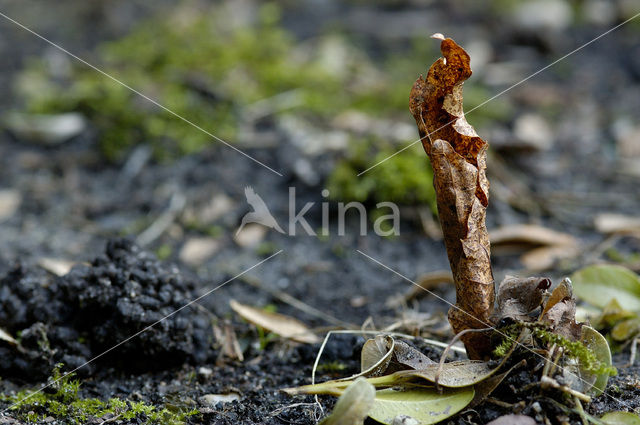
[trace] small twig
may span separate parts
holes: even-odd
[[[567,386],[559,384],[556,380],[547,376],[542,376],[540,382],[542,389],[551,388],[559,390],[564,392],[578,399],[587,403],[591,403],[591,397],[578,391],[574,390]]]
[[[576,409],[582,421],[583,425],[589,425],[589,422],[586,416],[581,402],[578,398],[574,396],[575,406],[576,404]]]

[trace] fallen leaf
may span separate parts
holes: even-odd
[[[607,425],[640,425],[640,416],[630,412],[618,411],[613,412],[609,412],[605,414],[600,418],[603,423]]]
[[[640,232],[640,217],[636,216],[630,216],[618,214],[604,213],[595,217],[594,222],[594,226],[598,232],[607,234],[622,233],[636,233]]]
[[[432,37],[441,40],[440,48],[443,56],[433,63],[428,72],[426,79],[420,76],[413,85],[410,95],[410,110],[416,121],[423,146],[430,159],[433,170],[437,205],[448,257],[456,286],[456,306],[449,309],[449,320],[455,333],[468,329],[486,328],[492,316],[494,300],[494,281],[491,268],[489,239],[485,223],[489,184],[485,174],[487,143],[479,137],[464,117],[462,91],[463,82],[471,76],[470,58],[466,51],[449,38],[445,38],[439,33]],[[481,333],[469,333],[461,337],[470,359],[488,358],[491,351],[489,336]]]
[[[449,388],[458,388],[471,386],[486,379],[494,374],[498,368],[491,368],[487,362],[475,360],[464,360],[445,363],[440,371],[438,379],[438,385]],[[439,364],[434,364],[420,370],[410,370],[395,372],[392,377],[399,380],[403,380],[419,378],[434,383],[439,369]]]
[[[353,383],[348,386],[344,392],[339,398],[331,414],[319,423],[322,425],[362,425],[373,405],[376,394],[375,388],[363,378],[358,378]]]
[[[623,309],[633,311],[640,311],[640,278],[635,273],[628,269],[617,265],[593,265],[582,269],[574,273],[571,277],[576,295],[587,302],[597,307],[604,308],[612,299],[616,299]]]
[[[510,253],[518,252],[522,253],[520,260],[525,267],[530,270],[544,270],[550,268],[560,259],[571,258],[579,253],[579,245],[577,240],[571,235],[536,225],[509,225],[490,231],[490,240],[495,252]]]
[[[253,324],[275,333],[283,337],[299,342],[312,344],[320,342],[319,337],[310,331],[306,325],[294,318],[277,313],[273,313],[258,309],[239,303],[235,300],[231,300],[230,305],[233,310],[243,318]]]
[[[18,342],[8,333],[7,332],[0,328],[0,340],[10,343],[12,345],[18,345]]]
[[[497,298],[498,308],[496,313],[498,317],[498,321],[507,317],[521,321],[532,321],[532,318],[528,315],[542,304],[544,294],[551,285],[551,280],[541,277],[533,277],[523,278],[512,276],[506,276],[504,280],[499,285]]]
[[[553,307],[559,302],[565,299],[569,298],[573,298],[573,292],[571,282],[565,278],[560,283],[552,292],[545,304],[540,317],[541,318]]]
[[[518,225],[510,225],[501,227],[490,231],[490,238],[492,246],[507,245],[516,245],[520,246],[529,245],[539,246],[568,245],[578,245],[577,240],[571,235],[540,226],[527,224],[520,224]]]
[[[424,425],[437,423],[457,413],[470,403],[474,395],[474,387],[467,387],[456,390],[445,390],[442,394],[434,389],[406,389],[402,390],[388,389],[377,391],[373,406],[369,413],[371,418],[381,423],[391,425],[398,416],[407,415]]]
[[[535,419],[531,417],[524,415],[509,414],[500,417],[486,424],[487,425],[538,425]]]
[[[49,272],[57,276],[63,276],[67,274],[75,264],[74,262],[66,260],[50,258],[45,257],[38,260],[38,265]]]
[[[576,304],[575,299],[571,298],[565,298],[548,309],[541,319],[541,321],[547,324],[552,332],[574,341],[580,338],[582,325],[575,322]]]
[[[415,348],[401,341],[397,341],[393,351],[392,362],[398,364],[404,369],[413,369],[415,370],[422,369],[428,365],[436,364],[438,363],[434,361]]]
[[[363,346],[361,353],[361,372],[358,376],[381,376],[387,369],[391,360],[395,346],[395,342],[393,338],[389,336],[378,335],[373,339],[367,340]],[[353,379],[353,377],[349,377],[348,379]]]

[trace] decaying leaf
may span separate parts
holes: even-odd
[[[624,267],[616,265],[593,265],[582,269],[574,273],[571,277],[576,295],[580,298],[597,307],[604,308],[612,299],[616,299],[622,308],[631,311],[640,311],[640,278],[632,271]]]
[[[361,352],[361,373],[357,376],[380,376],[387,370],[393,354],[395,346],[395,340],[389,336],[379,335],[372,339],[367,340],[364,345]]]
[[[244,319],[254,324],[279,335],[286,338],[299,342],[312,344],[320,341],[317,335],[313,333],[301,322],[294,318],[277,313],[273,313],[258,309],[240,303],[231,299],[230,304],[231,308]]]
[[[375,388],[363,378],[358,378],[353,383],[348,386],[344,392],[339,398],[331,414],[319,423],[322,425],[362,425],[373,405],[376,394]]]
[[[370,417],[381,423],[391,425],[398,416],[407,415],[424,425],[437,423],[455,414],[468,405],[474,396],[474,390],[472,386],[455,390],[447,390],[441,393],[434,389],[427,388],[402,390],[388,389],[377,391],[373,407],[369,413]]]
[[[579,251],[578,241],[571,235],[536,225],[524,224],[526,225],[512,225],[501,227],[490,232],[490,239],[495,251],[505,253],[522,253],[520,260],[525,267],[530,270],[544,270],[553,266],[555,262],[561,259],[574,257]]]
[[[415,348],[402,341],[397,341],[395,347],[393,355],[392,362],[398,365],[402,369],[412,369],[417,370],[422,369],[428,365],[436,364],[437,363]]]
[[[581,324],[576,323],[575,319],[576,307],[576,301],[572,298],[565,298],[548,309],[541,319],[542,322],[548,324],[550,331],[574,341],[580,338],[581,332]]]
[[[470,58],[466,51],[449,38],[437,34],[432,37],[442,40],[440,47],[443,55],[430,68],[425,80],[421,75],[413,85],[410,95],[410,110],[416,121],[423,146],[431,161],[434,175],[433,179],[439,215],[448,256],[456,288],[456,307],[449,310],[449,320],[456,334],[468,328],[476,329],[487,328],[493,312],[494,297],[494,282],[490,261],[490,246],[485,221],[489,184],[485,174],[487,143],[479,137],[464,117],[462,91],[463,82],[471,76]],[[488,334],[470,333],[462,337],[470,359],[488,358],[491,350]]]
[[[365,342],[361,352],[361,373],[343,379],[346,380],[352,380],[358,376],[373,377],[408,369],[420,369],[436,363],[418,350],[401,341],[395,341],[391,336],[385,335],[378,335],[374,339],[370,339]]]
[[[540,316],[541,318],[553,307],[559,302],[564,300],[573,298],[573,293],[572,286],[570,280],[565,278],[561,282],[552,292],[550,296],[546,302],[544,307]]]
[[[538,308],[542,304],[544,295],[546,291],[551,285],[551,281],[547,278],[537,277],[522,278],[513,276],[507,276],[499,285],[497,298],[498,308],[496,314],[498,317],[498,321],[504,318],[509,318],[521,321],[531,321],[529,314]]]
[[[419,370],[408,370],[396,372],[390,376],[389,382],[399,382],[409,380],[422,379],[434,384],[439,371],[438,381],[438,385],[449,388],[459,388],[473,385],[486,379],[491,376],[496,372],[497,368],[492,368],[487,362],[476,360],[464,360],[445,363],[441,369],[439,364],[430,365],[423,369]],[[383,380],[371,381],[377,384]]]

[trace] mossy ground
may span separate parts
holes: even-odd
[[[255,22],[237,23],[224,7],[182,8],[171,16],[157,16],[120,39],[100,45],[94,60],[101,69],[209,132],[233,144],[239,138],[241,126],[250,125],[252,104],[285,93],[294,93],[295,106],[279,113],[291,114],[322,129],[330,129],[332,120],[342,112],[353,110],[366,114],[373,120],[380,118],[410,122],[407,112],[407,89],[415,79],[417,70],[426,69],[430,58],[438,57],[437,46],[422,39],[400,49],[391,49],[375,62],[354,40],[335,30],[326,31],[317,39],[300,42],[280,25],[280,7],[268,2],[259,8]],[[82,112],[98,132],[99,145],[103,155],[113,161],[123,160],[135,145],[150,144],[157,159],[167,160],[198,151],[215,142],[206,133],[198,131],[172,114],[142,99],[134,93],[82,64],[72,62],[64,73],[45,60],[33,60],[18,80],[17,88],[28,112],[39,113]],[[357,175],[413,141],[394,142],[373,134],[350,134],[349,149],[339,155],[337,164],[325,183],[335,200],[389,201],[407,205],[434,205],[434,192],[429,184],[432,174],[425,156],[414,152],[421,149],[420,144],[413,145],[409,152],[389,158],[385,166],[370,171],[361,177]],[[474,114],[472,123],[509,117],[508,107],[498,100]],[[479,86],[469,88],[467,104],[472,107],[488,97],[488,91]]]
[[[198,414],[197,410],[172,411],[139,401],[125,400],[118,398],[110,398],[105,401],[95,398],[84,398],[79,396],[80,381],[73,379],[74,374],[64,375],[60,372],[62,365],[58,365],[49,379],[50,386],[40,391],[39,388],[20,391],[12,395],[0,394],[0,400],[11,404],[9,410],[15,418],[28,423],[44,423],[46,418],[50,417],[71,424],[83,424],[92,419],[99,418],[109,419],[114,418],[129,421],[135,420],[140,424],[163,424],[176,425],[185,423],[186,418]]]

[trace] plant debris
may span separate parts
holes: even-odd
[[[425,80],[421,75],[413,85],[410,96],[410,110],[416,121],[423,146],[431,161],[434,176],[433,181],[440,220],[443,230],[445,244],[456,288],[456,306],[449,309],[449,320],[455,333],[470,329],[485,329],[491,322],[494,300],[494,281],[491,268],[489,238],[485,223],[489,184],[485,174],[488,144],[479,137],[463,115],[462,83],[471,76],[470,58],[466,51],[449,38],[445,38],[439,33],[433,37],[442,40],[440,46],[443,56],[432,65]],[[475,359],[487,358],[491,352],[490,341],[486,334],[470,333],[461,337],[470,358]]]

